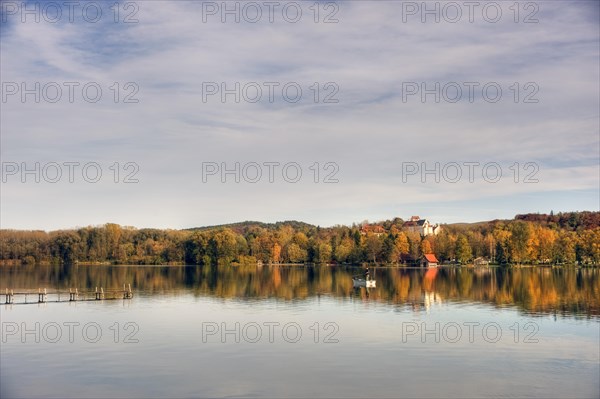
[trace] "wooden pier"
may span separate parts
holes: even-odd
[[[67,291],[63,291],[57,290],[53,291],[49,291],[45,288],[38,288],[37,292],[33,290],[13,290],[5,289],[5,292],[0,294],[4,296],[4,304],[29,304],[55,302],[98,301],[102,300],[133,299],[133,293],[131,289],[131,283],[127,286],[123,285],[123,289],[104,290],[104,287],[95,287],[95,291],[79,291],[78,288],[73,289],[71,288]],[[15,298],[22,299],[16,301]],[[30,298],[34,300],[27,300]]]

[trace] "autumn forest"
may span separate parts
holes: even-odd
[[[411,265],[425,253],[434,253],[441,263],[471,265],[474,259],[481,258],[499,265],[528,265],[557,264],[591,266],[600,264],[600,212],[586,212],[517,215],[513,220],[499,220],[468,224],[453,224],[441,225],[441,231],[435,235],[423,236],[406,228],[404,219],[399,218],[373,223],[364,222],[347,226],[321,227],[294,221],[270,224],[253,222],[180,230],[140,229],[109,223],[105,225],[47,232],[43,231],[0,230],[0,264],[7,265],[31,264],[63,264],[82,263],[194,265],[234,265],[258,263],[315,263],[360,264],[365,263]]]

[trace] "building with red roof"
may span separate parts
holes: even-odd
[[[424,267],[437,267],[439,263],[439,262],[434,254],[430,253],[426,254],[424,254],[421,260],[421,266]]]

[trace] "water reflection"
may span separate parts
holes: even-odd
[[[402,268],[373,268],[372,273],[377,282],[377,288],[353,288],[352,276],[358,272],[355,267],[299,266],[194,266],[190,267],[96,266],[43,266],[5,267],[0,269],[1,288],[21,288],[92,289],[96,287],[115,288],[130,282],[138,295],[151,295],[162,293],[192,293],[196,295],[224,298],[259,298],[304,299],[321,295],[381,302],[409,307],[416,311],[428,311],[430,307],[449,301],[491,304],[495,306],[515,306],[525,312],[533,314],[552,314],[596,318],[600,315],[600,269],[553,268],[502,269],[498,268],[471,269],[461,268],[420,269]]]

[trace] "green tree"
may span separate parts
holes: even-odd
[[[297,243],[292,242],[287,245],[285,252],[288,260],[293,263],[304,263],[307,259],[307,251],[299,246]]]
[[[415,259],[419,258],[420,254],[420,248],[421,238],[418,232],[407,232],[404,234],[406,234],[409,244],[409,254],[413,257],[411,258]]]
[[[340,243],[336,246],[335,253],[335,259],[339,262],[348,262],[351,254],[354,247],[354,242],[351,238],[347,237],[342,239]]]
[[[530,240],[532,236],[532,231],[531,226],[529,223],[521,221],[517,221],[511,224],[511,237],[509,242],[510,246],[510,252],[512,260],[513,261],[519,264],[528,260],[528,255],[531,251],[530,244]]]
[[[212,250],[212,258],[214,262],[221,260],[225,263],[231,263],[237,256],[237,248],[238,242],[235,233],[229,229],[223,229],[212,236],[209,242],[209,244]]]
[[[440,261],[447,261],[456,258],[455,254],[455,250],[456,244],[454,238],[450,236],[449,232],[445,228],[436,237],[436,255]]]
[[[506,246],[501,243],[502,242],[497,242],[496,246],[495,255],[495,259],[498,264],[504,264],[508,263],[509,258],[509,254],[507,252]]]
[[[575,262],[576,258],[576,246],[577,240],[574,232],[568,231],[560,231],[558,238],[555,242],[553,254],[553,258],[554,262],[558,263],[562,263],[571,264]]]
[[[318,245],[317,258],[319,263],[327,263],[331,261],[332,255],[332,248],[330,244],[325,242],[320,242]]]
[[[70,231],[65,231],[57,234],[53,241],[52,250],[52,255],[64,264],[71,264],[77,261],[77,255],[76,251],[77,245],[80,241],[80,237],[74,232]]]
[[[381,257],[384,261],[390,263],[396,263],[399,255],[396,250],[394,237],[392,234],[388,234],[383,240]]]
[[[373,234],[368,234],[365,240],[364,246],[365,248],[365,253],[369,261],[377,262],[381,255],[383,247],[382,240],[381,242],[380,238]]]
[[[457,240],[456,245],[456,253],[457,261],[461,263],[466,263],[472,259],[472,252],[471,248],[467,239],[464,235],[460,235]]]

